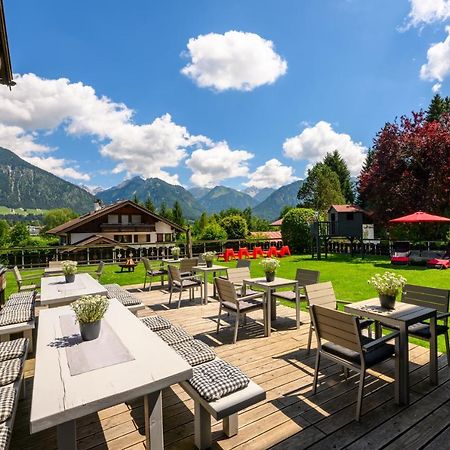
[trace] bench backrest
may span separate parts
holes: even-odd
[[[449,308],[449,303],[450,291],[445,289],[440,289],[408,284],[404,286],[402,294],[402,302],[412,304],[419,306],[433,308],[442,313],[448,312]]]
[[[311,313],[319,345],[321,345],[321,338],[330,342],[361,353],[361,339],[358,319],[349,314],[339,311],[318,305],[311,305]]]
[[[61,268],[62,270],[62,262],[60,261],[49,261],[48,263],[48,267],[51,268]]]
[[[300,286],[304,286],[313,284],[317,284],[319,281],[320,275],[320,271],[311,270],[305,269],[297,269],[296,274],[296,280],[298,281],[299,285]]]
[[[306,285],[305,288],[306,295],[309,305],[317,305],[325,307],[332,309],[336,309],[336,299],[333,287],[331,282],[323,282],[314,284]]]
[[[179,267],[180,272],[192,272],[193,267],[197,266],[198,264],[198,258],[185,258],[180,261],[180,269]]]
[[[227,269],[228,280],[232,283],[236,285],[242,285],[244,279],[248,279],[251,278],[250,271],[248,267],[242,267],[238,268],[231,268]]]
[[[233,303],[237,305],[240,303],[239,302],[234,284],[231,281],[216,277],[214,280],[220,301],[223,302],[228,302]]]

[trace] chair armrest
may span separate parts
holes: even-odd
[[[438,313],[436,316],[436,318],[437,320],[442,319],[449,317],[450,317],[450,312],[446,312],[448,313]]]
[[[257,293],[243,296],[238,298],[240,300],[238,301],[243,301],[253,299],[260,298],[264,296],[265,295],[264,292],[260,292],[262,293]]]
[[[338,304],[347,305],[352,303],[354,302],[342,300],[336,300],[337,305]]]
[[[395,338],[398,338],[400,334],[398,331],[395,331],[371,342],[362,346],[362,349],[364,352],[368,352],[373,350],[384,344],[389,341]]]

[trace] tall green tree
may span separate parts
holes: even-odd
[[[445,113],[450,113],[450,97],[443,98],[440,94],[436,93],[432,100],[426,112],[426,121],[428,122],[439,121],[440,117]]]
[[[227,216],[223,218],[220,222],[220,224],[225,231],[229,239],[244,239],[248,234],[248,228],[246,220],[240,215],[230,215],[232,216]]]
[[[22,222],[18,222],[11,228],[10,233],[10,241],[13,246],[17,246],[26,245],[26,244],[30,237],[30,233],[29,232],[26,224]]]
[[[6,220],[0,220],[0,247],[5,247],[8,245],[9,241],[9,228],[10,228]]]
[[[155,212],[155,207],[153,202],[150,196],[148,196],[144,204],[145,208],[152,212]]]
[[[315,221],[315,211],[308,208],[292,208],[283,218],[283,222],[281,228],[284,243],[290,247],[291,251],[297,253],[301,253],[310,249],[311,241],[311,232],[310,225]]]
[[[172,221],[177,224],[181,226],[185,225],[185,219],[183,213],[182,208],[179,202],[175,200],[172,211]]]
[[[44,215],[43,219],[44,227],[44,232],[63,224],[79,216],[73,210],[69,208],[58,208],[47,211]]]
[[[169,220],[172,220],[172,210],[169,208],[167,206],[164,202],[162,202],[159,209],[159,215]]]
[[[297,196],[299,200],[299,206],[305,208],[311,208],[316,211],[325,213],[332,204],[344,204],[345,200],[341,192],[340,183],[338,175],[326,165],[322,163],[316,163],[313,168],[308,170],[307,178],[300,188]]]
[[[353,204],[355,200],[355,197],[353,187],[350,176],[350,172],[348,168],[346,163],[337,150],[332,153],[327,153],[323,161],[323,163],[336,173],[339,179],[341,192],[344,197],[346,203]]]
[[[140,205],[141,205],[141,203],[139,199],[136,194],[135,194],[132,201],[137,204]]]

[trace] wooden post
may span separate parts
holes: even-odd
[[[187,253],[188,258],[192,258],[192,242],[191,229],[189,226],[187,229],[186,235]]]

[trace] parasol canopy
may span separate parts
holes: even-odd
[[[404,216],[390,220],[389,223],[413,223],[434,222],[450,222],[450,218],[429,214],[425,212],[420,211]]]

